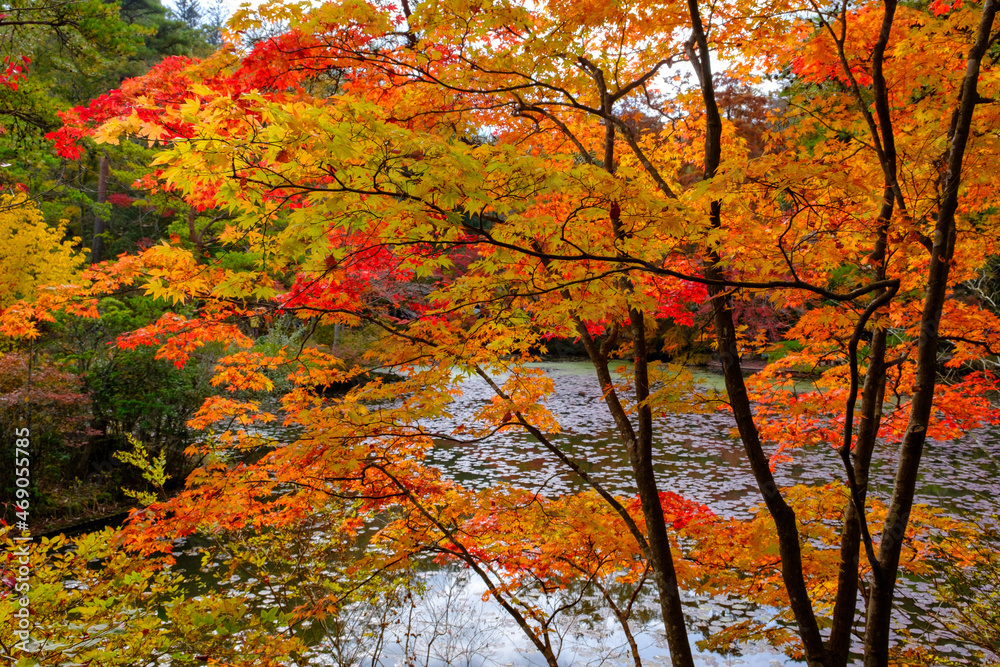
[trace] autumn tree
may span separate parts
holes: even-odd
[[[267,22],[287,22],[290,30],[241,54],[233,47],[206,60],[126,85],[93,110],[78,112],[56,138],[62,152],[86,134],[111,144],[130,134],[164,142],[154,186],[231,216],[218,240],[244,259],[238,264],[165,244],[92,273],[76,298],[91,299],[109,287],[139,281],[152,296],[200,306],[196,317],[170,314],[119,341],[122,346],[152,345],[178,365],[209,340],[230,344],[215,383],[232,392],[270,387],[269,371],[287,367],[297,387],[282,398],[288,421],[305,433],[247,466],[226,464],[225,452],[259,447],[250,431],[230,428],[196,450],[209,461],[157,522],[146,512],[133,523],[134,547],[152,548],[167,535],[292,525],[319,506],[342,518],[342,530],[359,531],[366,513],[399,512],[376,541],[384,569],[434,548],[470,566],[553,666],[546,617],[517,593],[521,581],[560,578],[537,546],[541,574],[506,550],[505,517],[557,517],[512,489],[477,496],[420,463],[435,437],[478,442],[501,430],[521,429],[591,488],[590,517],[614,525],[615,543],[579,545],[587,530],[569,530],[557,545],[594,582],[609,568],[643,573],[649,564],[674,665],[693,665],[680,596],[681,584],[698,579],[679,559],[678,532],[710,524],[716,537],[729,531],[661,488],[653,469],[659,415],[678,408],[683,372],[651,361],[650,334],[658,321],[689,322],[698,305],[708,301],[731,410],[781,558],[776,560],[741,543],[754,562],[776,568],[779,593],[767,600],[787,607],[797,647],[810,665],[846,665],[858,617],[858,588],[865,590],[865,664],[887,665],[897,577],[916,534],[910,519],[921,454],[929,436],[944,441],[998,418],[986,398],[996,379],[978,363],[995,352],[996,315],[959,295],[995,248],[994,194],[987,166],[994,157],[994,1],[923,7],[881,3],[702,7],[694,0],[684,4],[550,2],[543,7],[457,2],[382,4],[331,3],[309,11],[277,1],[235,16],[233,28],[252,32]],[[611,495],[552,439],[560,425],[544,406],[553,384],[528,365],[552,338],[580,338],[594,367],[639,494],[634,501]],[[402,375],[397,385],[378,378],[338,398],[324,398],[315,387],[351,381],[366,372],[309,346],[263,355],[237,324],[277,312],[294,313],[310,324],[370,324],[385,333],[367,363]],[[730,75],[750,81],[760,72],[786,69],[794,78],[787,106],[772,108],[767,130],[752,134],[722,113],[712,55],[736,62]],[[803,313],[785,335],[802,347],[745,382],[740,354],[755,347],[735,317],[742,299],[759,299]],[[779,489],[773,470],[799,446],[820,443],[843,469],[838,492]],[[452,434],[427,431],[423,421],[444,415],[458,387],[455,370],[482,377],[496,397]],[[871,464],[879,438],[899,444],[899,470],[888,502],[867,498]],[[209,399],[194,424],[267,419],[256,402],[221,396]],[[816,494],[840,500],[840,531],[822,534],[827,557],[814,559]],[[662,78],[681,60],[692,66],[698,85],[668,99],[656,94]],[[30,336],[41,306],[4,313],[5,330]],[[792,391],[786,376],[804,368],[819,373],[814,392]],[[436,279],[429,294],[385,290],[388,283]],[[472,248],[476,257],[461,274],[445,276],[457,252]],[[667,119],[660,123],[637,123],[636,107]],[[611,365],[620,357],[633,364],[617,375]]]
[[[0,293],[0,306],[6,306],[20,299],[33,299],[37,290],[46,285],[74,283],[78,280],[85,259],[77,247],[80,239],[66,239],[64,226],[53,228],[48,226],[36,204],[21,194],[16,196],[0,195]]]
[[[90,401],[78,377],[58,367],[49,360],[33,354],[32,350],[19,353],[5,352],[0,358],[0,430],[7,443],[16,443],[18,431],[28,427],[33,433],[37,447],[34,462],[34,477],[30,480],[33,499],[32,512],[41,515],[51,503],[52,489],[46,482],[60,477],[78,449],[89,435]],[[5,498],[15,498],[15,466],[0,473],[0,487]],[[15,444],[5,444],[0,447],[0,454],[11,460],[17,460]],[[15,510],[12,503],[4,506],[2,519],[9,524],[14,524]]]

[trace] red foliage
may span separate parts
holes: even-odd
[[[90,396],[82,390],[79,377],[44,361],[36,362],[29,375],[28,355],[23,353],[5,353],[0,358],[0,427],[9,428],[22,426],[28,411],[31,411],[32,431],[37,434],[47,432],[57,434],[64,443],[71,445],[77,445],[94,432],[89,428],[90,412]]]
[[[3,61],[3,70],[0,74],[0,87],[5,87],[15,91],[18,89],[18,80],[26,80],[28,71],[31,61],[28,56],[20,56],[20,58],[13,58],[9,56],[4,56]]]
[[[134,199],[125,194],[119,193],[115,193],[107,195],[107,202],[113,205],[121,207],[130,207]]]
[[[326,260],[326,270],[321,273],[300,273],[289,291],[279,299],[283,308],[290,310],[301,309],[320,311],[338,311],[359,312],[371,308],[377,302],[384,306],[399,307],[407,301],[406,282],[412,279],[413,272],[404,266],[402,260],[383,245],[352,247],[351,241],[335,230],[328,235],[331,251]]]

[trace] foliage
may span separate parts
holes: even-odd
[[[2,49],[6,70],[0,77],[0,96],[2,100],[3,140],[25,140],[38,131],[57,124],[50,94],[45,86],[34,84],[40,71],[67,68],[79,75],[91,68],[108,66],[115,59],[132,53],[141,40],[142,30],[120,19],[118,4],[91,0],[70,3],[45,0],[27,0],[6,5],[0,23],[4,36]]]
[[[43,509],[47,499],[46,482],[59,479],[66,470],[71,468],[79,448],[92,433],[89,427],[90,414],[90,401],[79,377],[63,370],[43,357],[33,359],[31,353],[5,352],[0,355],[0,441],[0,454],[12,462],[15,458],[16,432],[20,429],[30,429],[32,447],[31,474],[34,502],[33,512]],[[14,498],[15,469],[13,465],[0,468],[0,489],[6,498]],[[5,505],[5,519],[9,519],[13,512],[13,506]]]
[[[17,196],[0,195],[0,295],[0,308],[20,299],[32,299],[38,289],[44,286],[71,283],[78,279],[83,265],[83,257],[78,248],[80,238],[66,240],[64,224],[54,229],[48,226],[36,205],[22,194]]]
[[[86,379],[93,396],[95,418],[112,434],[136,433],[140,438],[155,441],[157,447],[168,446],[183,448],[187,435],[185,422],[200,406],[202,401],[212,391],[208,382],[211,358],[192,363],[180,369],[166,362],[155,358],[155,350],[145,349],[119,351],[105,365],[92,368]]]
[[[92,395],[94,416],[97,423],[111,434],[123,435],[129,432],[160,447],[170,443],[181,450],[186,445],[187,433],[185,422],[201,404],[210,391],[209,378],[217,353],[206,349],[190,363],[179,367],[158,358],[155,350],[145,346],[118,345],[119,339],[157,321],[166,312],[162,305],[149,298],[134,295],[102,298],[95,307],[100,318],[83,318],[76,316],[62,316],[53,328],[59,358],[76,365]]]
[[[14,542],[5,530],[5,559],[1,566],[0,618],[7,629],[16,627],[14,620],[21,592],[15,588],[22,549],[27,552],[30,572],[31,652],[27,654],[4,641],[4,658],[17,665],[56,665],[70,661],[103,665],[126,665],[145,664],[167,658],[178,664],[241,665],[267,666],[285,664],[283,660],[300,645],[277,628],[288,620],[281,614],[251,611],[252,602],[239,595],[187,597],[183,591],[184,580],[161,560],[137,560],[121,549],[110,529],[70,540],[44,538],[36,545]]]
[[[935,619],[958,639],[976,648],[980,658],[988,664],[995,664],[1000,657],[1000,533],[997,515],[980,519],[976,531],[969,540],[970,556],[967,562],[955,562],[949,553],[941,553],[939,557],[942,567],[930,579],[935,583],[935,596],[947,604],[945,613]]]
[[[772,629],[743,619],[713,642],[763,637],[816,666],[847,665],[857,620],[865,616],[865,664],[887,664],[897,579],[903,571],[923,573],[935,548],[962,562],[966,527],[913,503],[925,439],[950,440],[1000,419],[992,403],[997,315],[965,290],[996,252],[996,189],[986,165],[997,159],[995,93],[994,4],[844,4],[829,11],[809,3],[713,6],[709,17],[697,3],[549,3],[543,6],[455,1],[391,4],[342,1],[311,8],[276,0],[233,17],[233,34],[246,38],[269,23],[287,24],[288,31],[244,48],[231,44],[202,61],[173,57],[86,106],[68,111],[54,139],[60,155],[76,160],[89,140],[112,146],[136,139],[160,147],[143,186],[189,207],[189,233],[90,268],[74,288],[11,305],[0,316],[0,332],[29,339],[60,309],[82,317],[100,316],[99,299],[115,290],[139,288],[166,306],[156,318],[116,337],[116,349],[136,366],[110,366],[104,387],[120,394],[123,412],[155,361],[182,372],[218,350],[211,394],[188,424],[207,433],[186,452],[202,462],[181,493],[135,514],[123,537],[137,553],[157,555],[170,540],[199,532],[233,546],[232,567],[259,568],[253,535],[283,564],[305,534],[336,535],[335,560],[362,544],[358,572],[391,572],[428,554],[469,567],[552,667],[556,617],[582,600],[577,591],[653,583],[674,665],[693,665],[679,588],[743,596],[781,609]],[[651,341],[664,326],[691,327],[714,345],[725,375],[724,405],[732,414],[764,508],[750,521],[726,521],[659,485],[653,466],[659,416],[696,404],[689,374],[651,360]],[[578,339],[587,352],[630,465],[637,496],[616,498],[551,438],[562,428],[545,403],[557,386],[532,364],[554,339]],[[473,492],[426,463],[436,438],[485,447],[493,435],[514,429],[530,435],[588,490],[556,498],[505,485]],[[256,347],[251,333],[290,315],[305,329],[365,326],[381,336],[358,364],[303,340]],[[844,477],[814,488],[778,488],[773,471],[803,446],[824,446]],[[336,585],[353,564],[295,590],[299,618],[322,618],[342,602]],[[288,374],[281,418],[302,432],[293,442],[273,443],[254,428],[273,419],[256,396],[273,390],[278,372]],[[450,432],[435,431],[471,374],[486,382],[494,396]],[[898,446],[898,472],[888,500],[869,497],[869,479],[879,440]],[[749,91],[757,70],[789,76],[785,105],[767,105]],[[772,349],[784,354],[745,382],[740,356]],[[696,72],[697,85],[660,83],[681,52]],[[733,60],[736,83],[717,81],[712,56]],[[818,377],[804,392],[789,377],[805,368]],[[626,634],[630,611],[603,595]],[[571,601],[554,610],[542,603],[555,590]],[[334,385],[354,387],[334,397],[316,390]],[[710,331],[692,326],[711,312]],[[633,362],[613,375],[616,358]]]
[[[109,245],[113,253],[132,250],[141,238],[160,238],[160,222],[165,228],[171,219],[161,220],[160,211],[152,215],[148,206],[124,207],[136,194],[129,186],[143,174],[129,176],[127,170],[135,171],[137,147],[112,151],[89,149],[70,164],[53,156],[46,134],[61,126],[60,114],[73,105],[85,103],[129,77],[140,75],[165,56],[208,52],[202,31],[188,29],[183,23],[167,19],[167,11],[158,0],[130,0],[126,3],[29,1],[5,6],[0,25],[4,38],[0,50],[5,68],[0,66],[0,163],[4,164],[0,182],[12,191],[30,191],[52,226],[65,219],[72,235],[84,238],[96,258],[103,258],[102,245]],[[108,184],[108,160],[119,170]],[[144,166],[149,161],[148,153],[139,159]],[[113,199],[107,201],[109,185]]]
[[[151,458],[142,442],[130,433],[125,437],[133,449],[128,451],[115,452],[115,458],[127,464],[134,466],[141,472],[143,480],[150,484],[158,491],[162,493],[168,477],[165,470],[166,460],[166,452],[162,450],[157,457]],[[155,502],[157,498],[156,493],[124,489],[125,494],[146,506]]]

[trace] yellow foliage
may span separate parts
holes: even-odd
[[[0,308],[5,307],[19,299],[32,299],[40,287],[74,282],[79,280],[85,258],[83,253],[75,248],[81,241],[77,236],[66,241],[65,220],[56,229],[47,224],[36,204],[22,194],[16,196],[0,195]]]

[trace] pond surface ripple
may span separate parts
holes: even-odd
[[[656,420],[654,443],[655,468],[660,491],[670,491],[704,504],[721,517],[746,518],[761,499],[735,434],[735,423],[729,410],[672,413]],[[426,665],[544,665],[514,624],[493,603],[480,600],[486,588],[467,572],[448,568],[425,574],[428,590],[411,613],[430,635],[438,636],[429,624],[446,604],[455,608],[451,619],[460,626],[448,630],[445,645],[457,650],[458,662],[443,655],[433,658],[428,646]],[[563,429],[551,439],[606,489],[618,495],[635,495],[629,462],[591,366],[585,362],[544,362],[537,365],[554,381],[557,391],[546,404]],[[508,430],[479,443],[458,443],[445,439],[437,440],[426,461],[469,488],[484,489],[501,482],[555,496],[581,490],[581,482],[556,458],[524,432]],[[956,442],[928,442],[923,457],[916,501],[938,507],[960,518],[979,518],[997,510],[995,498],[1000,491],[1000,436],[979,430]],[[631,665],[624,636],[605,618],[568,618],[560,665]],[[776,476],[779,485],[822,484],[844,479],[840,461],[833,447],[802,447],[791,452],[794,461],[778,465]],[[743,601],[685,597],[693,644],[733,616],[769,618],[772,611]],[[491,389],[481,378],[471,377],[462,382],[462,396],[449,406],[450,418],[420,422],[422,429],[448,435],[459,425],[473,423],[475,413],[494,396]],[[670,664],[653,594],[651,590],[641,596],[637,616],[652,620],[639,624],[636,634],[646,666]],[[697,651],[698,665],[752,665],[763,667],[798,664],[763,644],[742,645],[727,656]],[[928,584],[902,579],[899,592],[910,631],[961,657],[962,647],[950,646],[913,619],[920,606],[935,605]],[[888,501],[898,457],[896,448],[883,444],[876,450],[869,495]],[[403,635],[390,639],[384,664],[406,664]],[[719,388],[721,377],[709,373],[695,374],[700,381]]]

